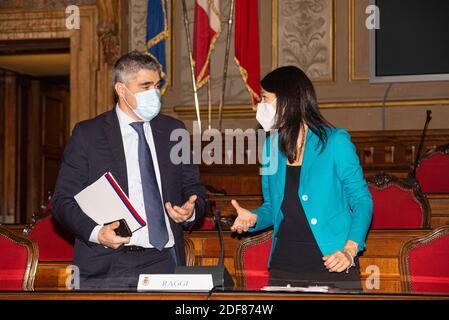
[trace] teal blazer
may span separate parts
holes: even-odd
[[[354,146],[347,131],[339,128],[326,128],[328,135],[326,147],[320,155],[321,145],[318,137],[309,129],[307,134],[300,177],[298,196],[302,205],[311,229],[323,256],[331,254],[338,250],[343,250],[347,240],[355,241],[358,245],[359,252],[364,249],[366,236],[371,222],[373,207],[372,199]],[[259,208],[253,211],[258,217],[256,225],[248,230],[253,233],[273,226],[273,238],[269,266],[271,262],[271,256],[276,245],[277,235],[283,216],[281,206],[283,201],[287,160],[284,154],[279,150],[279,134],[275,133],[266,139],[262,159],[262,189],[264,202]]]

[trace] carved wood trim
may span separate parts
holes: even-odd
[[[431,242],[449,234],[449,224],[444,226],[440,227],[425,235],[411,240],[405,243],[401,249],[399,256],[400,273],[401,279],[401,288],[403,292],[409,293],[413,292],[412,282],[410,272],[410,252],[414,249],[421,246],[431,243]]]
[[[267,241],[272,238],[273,230],[269,230],[257,235],[247,238],[240,242],[235,252],[234,257],[235,270],[236,280],[236,286],[239,288],[246,288],[247,284],[246,279],[246,271],[243,257],[244,257],[246,250],[252,247],[260,244]]]
[[[35,227],[37,223],[51,216],[51,206],[50,208],[51,195],[49,195],[47,200],[47,204],[45,204],[41,205],[40,209],[34,212],[33,213],[31,219],[31,223],[25,225],[23,232],[25,234],[29,234],[30,231]]]
[[[98,16],[97,33],[100,39],[102,46],[102,53],[104,57],[105,61],[108,65],[113,65],[120,56],[121,50],[120,45],[120,41],[118,35],[118,26],[116,22],[120,21],[119,20],[118,9],[118,2],[109,0],[97,0]]]
[[[26,247],[27,251],[27,263],[23,281],[22,285],[22,289],[26,291],[32,291],[33,289],[36,271],[37,269],[39,253],[38,247],[35,241],[27,236],[14,233],[8,229],[0,225],[0,236],[3,236],[15,243]]]
[[[419,168],[420,164],[426,159],[437,153],[441,153],[441,154],[449,156],[449,143],[444,145],[443,145],[432,148],[433,149],[429,151],[420,157],[418,161],[417,168]]]
[[[349,28],[348,32],[349,36],[349,52],[348,56],[349,60],[348,64],[349,70],[349,82],[366,81],[370,79],[365,76],[360,76],[356,74],[357,72],[355,62],[356,64],[356,44],[355,40],[356,24],[355,18],[356,4],[356,0],[348,0],[349,12],[349,19],[348,24]]]
[[[186,261],[186,266],[195,266],[195,251],[194,244],[192,240],[187,238],[184,238],[184,242]]]

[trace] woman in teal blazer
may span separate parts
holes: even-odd
[[[271,131],[265,143],[265,150],[263,154],[262,187],[264,202],[260,207],[252,212],[243,208],[233,199],[232,204],[236,209],[238,216],[231,230],[239,232],[254,232],[273,227],[273,238],[269,264],[271,285],[327,285],[344,289],[361,290],[359,268],[357,254],[364,249],[366,236],[371,222],[373,204],[355,148],[346,130],[335,128],[323,118],[319,111],[315,93],[312,83],[300,69],[291,66],[275,69],[262,80],[262,102],[258,106],[256,117],[266,131]]]

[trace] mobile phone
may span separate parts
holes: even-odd
[[[114,230],[117,236],[124,237],[131,237],[132,235],[132,233],[125,219],[121,219],[119,220],[113,221],[105,224],[103,225],[108,225],[118,221],[120,223],[119,227]]]

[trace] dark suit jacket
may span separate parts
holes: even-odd
[[[102,246],[89,241],[90,234],[97,224],[81,210],[74,198],[77,193],[94,182],[106,172],[110,171],[126,194],[128,195],[127,169],[121,133],[115,108],[89,120],[78,123],[73,130],[71,138],[65,150],[52,201],[53,214],[56,220],[73,232],[76,237],[74,257],[74,264],[80,268],[80,274],[83,279],[100,277],[106,274],[112,262],[116,251]],[[185,265],[183,227],[191,227],[203,216],[206,198],[205,190],[200,182],[199,171],[192,161],[188,164],[174,165],[170,159],[170,148],[178,142],[169,140],[172,130],[185,127],[181,121],[165,115],[160,114],[150,121],[156,149],[161,178],[163,202],[169,201],[174,205],[181,206],[191,195],[196,194],[198,198],[195,209],[195,221],[180,225],[169,219],[175,240],[176,257],[179,265]]]

